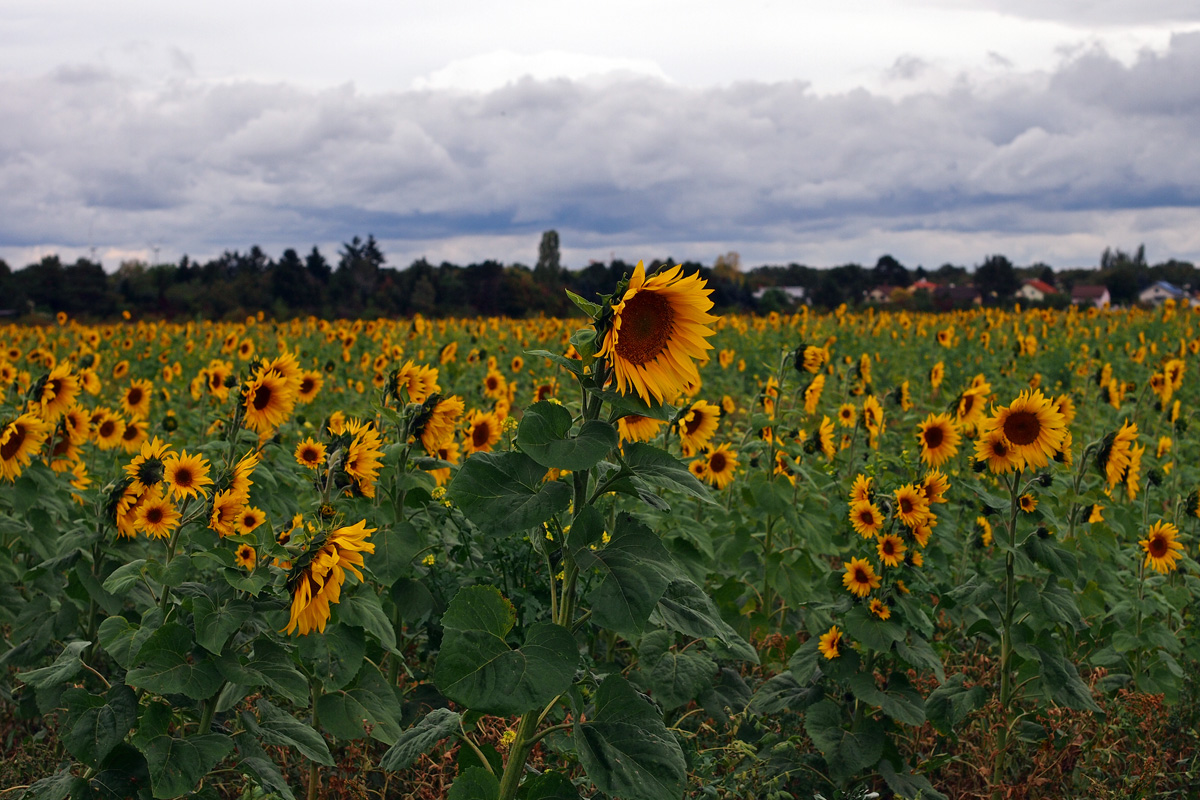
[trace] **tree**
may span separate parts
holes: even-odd
[[[907,269],[891,255],[883,255],[878,260],[872,271],[872,278],[876,286],[887,285],[897,287],[906,287],[912,283],[911,278]]]
[[[305,258],[305,268],[308,273],[318,284],[323,286],[327,284],[332,273],[332,269],[325,258],[320,252],[317,246],[314,245],[311,251]]]
[[[977,268],[975,274],[975,285],[983,295],[1004,298],[1011,296],[1019,287],[1014,268],[1011,262],[1004,255],[993,255],[986,258],[982,265]]]
[[[731,251],[723,255],[718,256],[714,263],[713,270],[714,277],[718,280],[740,286],[744,281],[744,277],[741,272],[740,254],[735,251]]]
[[[534,277],[537,282],[543,284],[555,284],[560,277],[561,269],[560,261],[561,257],[559,234],[554,230],[548,230],[543,233],[539,248],[539,256],[534,272]]]

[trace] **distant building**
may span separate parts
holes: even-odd
[[[951,284],[937,287],[934,292],[935,304],[940,309],[960,308],[969,305],[980,305],[982,301],[982,296],[979,290],[973,286],[959,286]]]
[[[868,302],[884,304],[892,301],[892,293],[898,288],[890,285],[881,285],[869,290],[866,298]]]
[[[1158,281],[1141,292],[1138,297],[1140,303],[1157,306],[1167,299],[1172,299],[1178,302],[1188,300],[1188,293],[1166,281]]]
[[[1052,286],[1039,279],[1026,280],[1021,287],[1016,293],[1016,297],[1032,302],[1041,302],[1045,301],[1047,297],[1058,294],[1058,291]]]
[[[1091,306],[1099,308],[1111,303],[1111,296],[1106,286],[1100,285],[1076,285],[1072,287],[1071,303],[1075,305]]]
[[[777,291],[785,295],[790,302],[797,303],[806,303],[807,291],[805,287],[799,286],[764,286],[754,291],[752,295],[756,301],[760,301],[768,292]]]
[[[938,285],[923,278],[910,285],[909,289],[914,292],[920,290],[924,290],[931,293],[937,289]]]

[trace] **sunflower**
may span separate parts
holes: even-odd
[[[1024,391],[1008,406],[1000,409],[985,424],[986,429],[999,431],[1010,445],[1014,453],[1027,465],[1033,468],[1045,467],[1061,448],[1066,429],[1064,417],[1050,401],[1038,390]]]
[[[986,464],[988,470],[994,474],[1003,474],[1021,468],[1023,462],[999,429],[986,432],[975,442],[975,455],[976,461]]]
[[[1118,431],[1106,435],[1097,456],[1097,464],[1105,474],[1106,484],[1109,490],[1123,481],[1130,465],[1133,446],[1137,442],[1138,432],[1137,425],[1126,420]]]
[[[874,503],[865,500],[852,503],[850,509],[850,521],[855,531],[865,539],[873,538],[877,536],[882,527],[884,520],[883,516]]]
[[[700,384],[700,377],[693,360],[704,358],[712,347],[706,340],[716,333],[709,325],[717,319],[708,313],[713,304],[708,296],[711,292],[697,274],[682,276],[682,265],[662,271],[647,280],[643,263],[638,262],[624,295],[611,306],[612,318],[597,356],[608,360],[619,392],[624,394],[635,391],[647,404],[652,396],[660,402],[676,396],[690,383]]]
[[[419,435],[422,445],[428,454],[433,455],[441,444],[452,439],[459,420],[464,412],[465,406],[464,401],[458,395],[445,398],[440,398],[433,407],[424,423]]]
[[[824,374],[817,374],[810,382],[804,391],[804,408],[806,414],[811,415],[815,413],[818,405],[826,382]]]
[[[961,435],[947,413],[931,414],[918,426],[918,437],[921,447],[920,457],[929,467],[938,468],[957,453]]]
[[[259,370],[246,384],[243,391],[244,401],[244,420],[247,427],[262,436],[268,435],[285,422],[292,412],[296,401],[296,393],[292,384],[276,370]]]
[[[703,482],[707,480],[707,459],[703,458],[698,458],[689,462],[688,467],[689,473],[698,480]]]
[[[861,598],[866,597],[871,590],[880,586],[881,580],[876,574],[870,563],[864,559],[852,558],[845,568],[843,583],[846,589],[853,594]]]
[[[132,381],[120,398],[121,405],[126,414],[132,417],[145,418],[149,416],[149,408],[153,385],[149,380],[142,379]]]
[[[433,455],[440,460],[447,463],[456,465],[460,463],[459,446],[453,439],[449,439],[440,444]],[[450,479],[450,467],[443,467],[429,471],[438,486],[443,486]]]
[[[140,493],[151,487],[160,483],[164,476],[164,459],[175,456],[175,452],[170,449],[169,445],[155,436],[151,441],[145,442],[141,445],[139,454],[124,468],[126,473],[132,481],[131,486],[135,492]]]
[[[714,434],[717,428],[720,415],[720,408],[701,399],[692,404],[688,410],[680,419],[678,425],[678,431],[681,441],[682,448],[685,455],[690,455],[699,451],[707,444]]]
[[[851,503],[864,502],[868,502],[873,492],[871,486],[874,479],[862,474],[858,474],[854,479],[849,497]]]
[[[134,517],[134,527],[150,537],[159,539],[168,538],[178,526],[181,516],[173,504],[163,495],[160,487],[156,486],[150,489],[137,505]]]
[[[985,397],[990,391],[990,386],[986,390],[976,387],[964,391],[960,396],[955,406],[956,424],[960,427],[972,432],[984,417]]]
[[[1142,457],[1146,449],[1146,445],[1135,445],[1131,449],[1129,466],[1125,478],[1125,483],[1127,495],[1131,501],[1136,499],[1140,486],[1140,473]]]
[[[877,538],[877,552],[883,565],[890,567],[896,567],[903,563],[906,547],[902,539],[894,534],[886,534]]]
[[[854,405],[847,403],[843,403],[839,408],[837,416],[839,424],[844,428],[852,428],[856,423],[858,412]]]
[[[115,364],[112,373],[112,378],[115,380],[121,380],[128,374],[130,363],[126,360],[121,360]]]
[[[230,490],[225,490],[216,493],[213,498],[211,512],[209,518],[209,528],[216,532],[222,537],[231,536],[237,533],[237,524],[238,518],[244,505],[244,499]]]
[[[312,403],[323,386],[324,380],[320,372],[313,370],[305,370],[301,372],[299,386],[297,390],[297,401],[304,404]]]
[[[315,441],[310,437],[298,444],[294,452],[294,456],[298,464],[309,469],[316,469],[326,461],[326,447],[323,443]]]
[[[261,457],[257,451],[251,451],[241,458],[234,466],[233,471],[229,479],[228,491],[245,502],[249,497],[250,489],[253,484],[251,477],[253,470],[260,464]]]
[[[128,453],[134,452],[138,451],[149,435],[149,425],[144,419],[138,418],[134,418],[126,425],[124,430],[121,435],[120,442],[121,447]]]
[[[835,624],[825,633],[820,636],[818,644],[819,651],[826,659],[831,660],[840,657],[840,649],[843,639],[843,633]]]
[[[664,423],[658,419],[632,414],[618,419],[618,430],[621,442],[648,442],[654,438]]]
[[[11,482],[16,480],[30,463],[32,458],[40,449],[52,430],[52,426],[34,414],[26,412],[0,429],[0,477]]]
[[[827,460],[832,461],[837,451],[834,440],[834,427],[833,423],[828,416],[824,416],[819,426],[817,427],[809,441],[814,450],[818,450],[825,456]]]
[[[945,373],[945,368],[944,363],[939,361],[930,369],[928,377],[932,389],[936,392],[940,386],[944,379]]]
[[[199,497],[204,487],[212,484],[212,480],[208,477],[209,469],[208,462],[198,454],[190,455],[183,449],[178,456],[172,455],[163,459],[164,478],[172,496],[179,498],[186,496]]]
[[[284,632],[306,635],[314,629],[323,633],[330,617],[330,604],[339,602],[341,589],[347,570],[362,581],[363,552],[374,553],[375,545],[365,540],[377,529],[367,529],[364,520],[352,526],[339,528],[324,536],[315,538],[312,547],[298,559],[288,576],[287,587],[292,596],[289,620]]]
[[[41,408],[41,416],[48,422],[55,422],[70,409],[78,396],[81,388],[77,378],[71,373],[70,364],[65,362],[55,367],[46,378],[42,386],[38,401]]]
[[[498,399],[506,397],[508,388],[507,382],[503,374],[498,371],[493,369],[486,374],[483,384],[483,389],[484,395],[493,399]]]
[[[927,523],[914,527],[910,532],[918,547],[923,548],[927,547],[933,532],[932,526]]]
[[[1038,503],[1037,499],[1034,495],[1027,493],[1020,495],[1019,501],[1019,505],[1022,512],[1027,513],[1031,513],[1035,511]]]
[[[869,605],[870,612],[879,619],[886,621],[891,617],[891,608],[879,598],[872,598]]]
[[[736,454],[730,450],[730,445],[726,443],[710,450],[706,457],[706,480],[718,489],[723,489],[733,482],[734,472],[738,465]]]
[[[884,429],[884,422],[883,409],[877,398],[873,395],[868,395],[863,403],[862,414],[863,424],[868,429],[870,444],[873,448],[877,446],[877,439]]]
[[[539,402],[550,399],[556,396],[557,392],[557,380],[551,380],[535,384],[533,402]]]
[[[908,527],[913,528],[925,522],[929,515],[929,503],[923,493],[917,489],[915,485],[910,483],[896,489],[894,494],[896,518]]]
[[[490,452],[493,446],[501,439],[501,420],[492,412],[475,411],[469,421],[463,444],[464,451],[468,455],[478,452]]]
[[[1103,506],[1099,504],[1092,504],[1087,511],[1087,523],[1092,524],[1100,522],[1104,522],[1103,512]]]
[[[106,410],[101,410],[99,417],[93,414],[93,430],[97,446],[102,450],[110,450],[119,446],[126,426],[122,418],[118,415]]]
[[[352,489],[363,496],[371,498],[375,497],[375,483],[382,465],[382,438],[372,422],[361,423],[353,419],[347,426],[347,430],[353,437],[347,450],[342,469],[352,482]]]
[[[781,449],[775,451],[775,466],[772,474],[775,476],[782,476],[794,486],[796,481],[795,468],[795,463],[792,457],[785,451]]]
[[[244,535],[251,533],[262,524],[266,520],[266,516],[262,509],[255,507],[245,507],[238,514],[236,520],[236,528],[238,533]]]
[[[1183,551],[1183,545],[1178,541],[1179,531],[1175,525],[1159,520],[1152,525],[1146,539],[1138,541],[1147,555],[1143,565],[1163,574],[1168,573],[1177,568],[1177,562]]]
[[[992,527],[988,519],[984,516],[977,516],[976,523],[980,531],[982,545],[986,547],[991,545],[994,536]]]
[[[235,562],[248,571],[253,571],[257,565],[257,557],[255,548],[244,543],[239,546],[235,552]]]
[[[947,478],[940,470],[935,469],[927,473],[922,486],[923,492],[930,505],[937,504],[943,504],[949,502],[945,499],[945,495],[949,488],[949,482]]]

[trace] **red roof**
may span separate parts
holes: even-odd
[[[1025,282],[1025,285],[1031,286],[1036,289],[1044,295],[1051,294],[1057,294],[1058,290],[1039,279],[1033,279]]]
[[[915,291],[921,289],[930,290],[936,288],[937,284],[931,282],[925,279],[919,279],[909,288]]]

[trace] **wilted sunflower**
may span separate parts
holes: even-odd
[[[643,263],[639,261],[623,296],[612,305],[612,318],[597,356],[606,359],[613,372],[618,392],[623,394],[634,391],[647,403],[652,396],[660,402],[675,397],[690,383],[699,384],[701,380],[694,361],[705,357],[706,351],[713,348],[706,340],[715,333],[709,325],[717,319],[708,313],[713,304],[708,296],[711,292],[697,274],[683,277],[681,265],[662,271],[647,279]]]
[[[883,516],[875,504],[869,501],[859,501],[851,504],[850,511],[850,521],[855,531],[865,539],[875,538],[881,529],[884,521]]]
[[[315,470],[326,461],[326,447],[323,443],[315,441],[311,436],[298,444],[294,452],[294,456],[298,464],[307,468]]]
[[[725,443],[709,451],[706,457],[706,480],[718,489],[723,489],[732,483],[738,463],[736,453],[730,450],[730,445]]]
[[[474,411],[469,423],[463,443],[463,447],[467,455],[477,452],[490,452],[493,445],[500,441],[501,434],[501,420],[492,412]]]
[[[163,459],[164,479],[173,497],[180,498],[184,496],[199,497],[204,487],[212,484],[212,480],[208,477],[209,469],[207,461],[198,454],[189,455],[184,449],[178,456],[169,456]]]
[[[1178,540],[1179,530],[1175,525],[1159,520],[1152,525],[1146,539],[1138,541],[1147,555],[1143,565],[1163,574],[1169,573],[1177,567],[1177,562],[1183,551],[1183,546]]]
[[[933,469],[939,467],[957,453],[961,436],[947,413],[931,414],[918,426],[918,437],[921,447],[920,458]]]
[[[21,415],[0,429],[0,477],[11,482],[15,480],[31,462],[32,456],[39,451],[52,429],[51,425],[32,413],[27,413]]]
[[[819,651],[826,659],[831,660],[840,657],[840,647],[843,639],[843,635],[840,629],[835,625],[819,637],[818,646]]]
[[[315,538],[307,551],[296,559],[286,584],[292,600],[288,625],[284,630],[289,634],[296,632],[304,636],[314,629],[323,633],[330,617],[330,604],[339,602],[341,589],[347,570],[362,581],[363,552],[374,553],[375,545],[365,540],[377,529],[366,529],[364,520],[352,526],[339,528],[326,535]]]
[[[702,450],[716,432],[720,416],[720,408],[702,399],[692,404],[685,414],[679,419],[678,430],[684,455],[691,455]]]
[[[846,565],[842,583],[848,591],[861,598],[867,597],[871,590],[880,586],[881,580],[876,574],[871,564],[864,559],[853,558]]]

